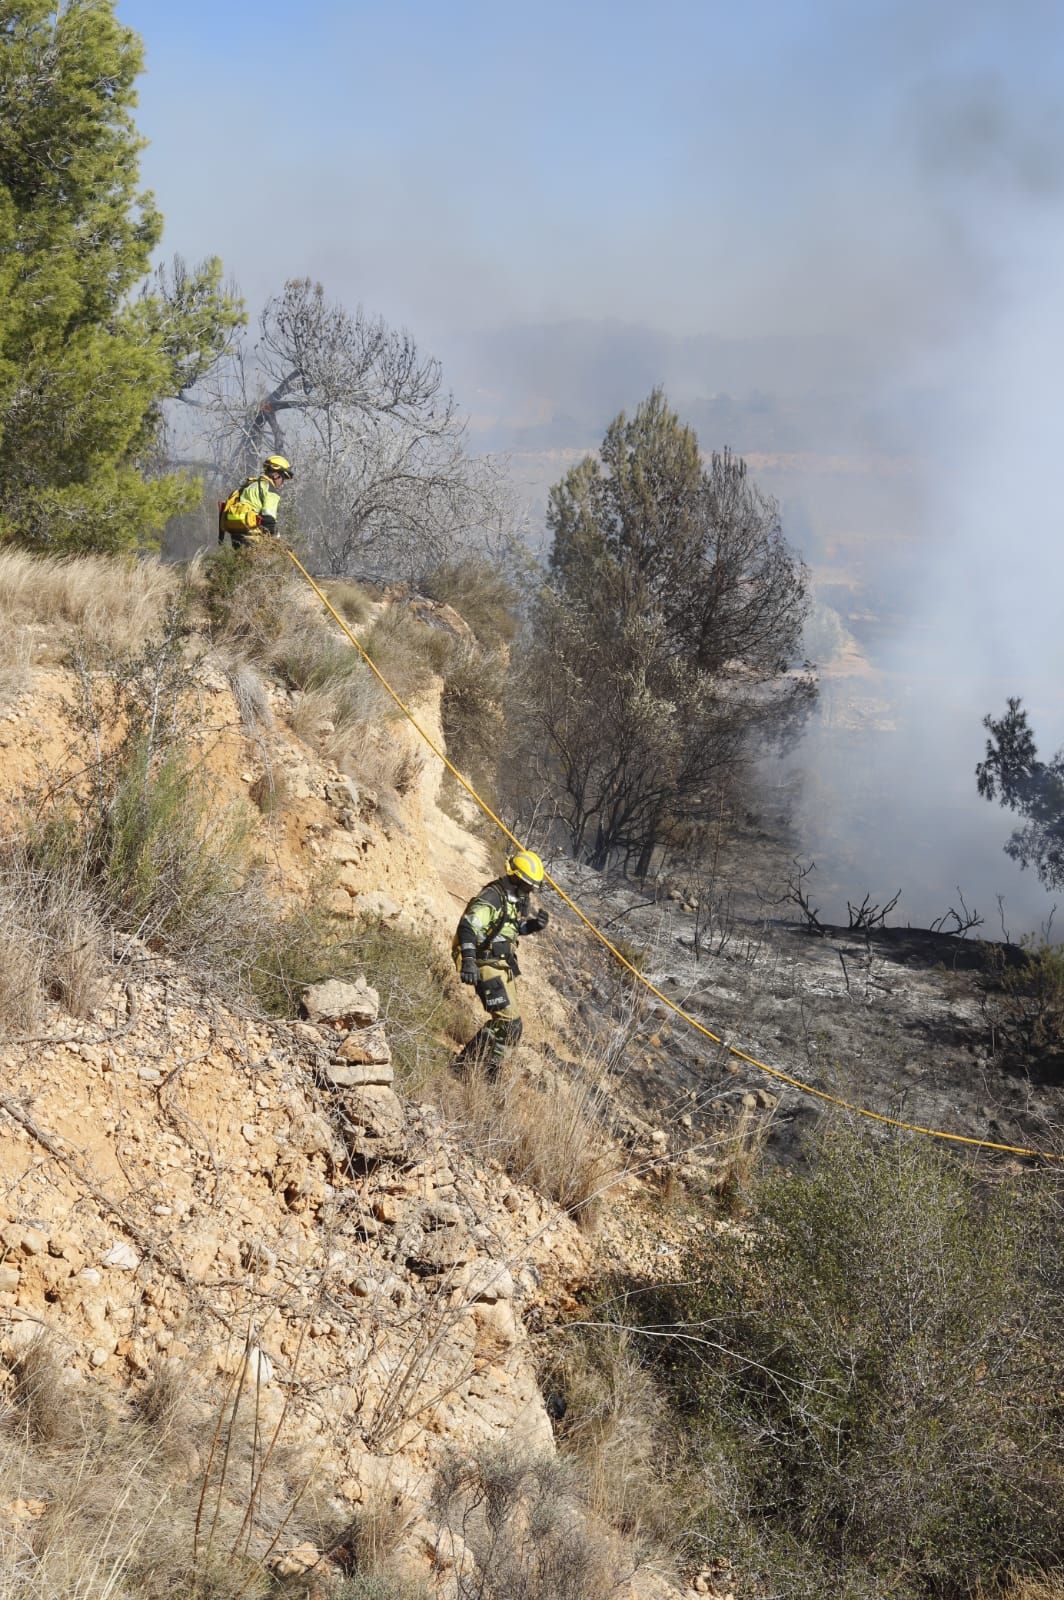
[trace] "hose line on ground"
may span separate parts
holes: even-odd
[[[548,872],[544,881],[593,936],[629,974],[674,1015],[733,1057],[797,1092],[885,1126],[955,1144],[1049,1162],[1064,1162],[1064,1155],[1033,1148],[984,1139],[917,1124],[849,1102],[766,1063],[721,1038],[661,990],[618,949]],[[371,672],[420,737],[480,809],[516,848],[523,848],[519,840],[420,723],[412,711],[393,688],[323,590],[294,553],[285,545],[284,552],[359,654]]]

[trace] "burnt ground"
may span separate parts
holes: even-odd
[[[784,896],[794,866],[786,845],[752,825],[722,852],[712,881],[665,880],[652,899],[637,886],[567,863],[555,867],[560,883],[663,992],[725,1040],[786,1073],[870,1109],[960,1134],[1058,1151],[1064,1146],[1064,1077],[1060,1060],[1029,1052],[1004,1029],[995,967],[1023,964],[1021,951],[977,938],[899,926],[856,932],[834,926],[812,932]],[[552,925],[553,940],[594,1052],[606,1060],[636,1112],[667,1133],[670,1150],[710,1148],[740,1110],[756,1104],[771,1113],[766,1148],[779,1157],[792,1158],[798,1135],[826,1113],[823,1105],[726,1054],[636,985],[569,915],[561,912]]]

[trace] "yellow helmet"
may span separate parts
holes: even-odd
[[[268,473],[279,473],[286,479],[290,481],[293,477],[293,472],[287,459],[278,454],[272,454],[264,461],[264,470]]]
[[[535,887],[543,883],[545,875],[543,863],[536,853],[528,850],[520,849],[510,856],[506,864],[506,872],[528,886]]]

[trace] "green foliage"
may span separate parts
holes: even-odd
[[[140,140],[133,124],[134,82],[143,65],[140,41],[114,17],[113,0],[71,0],[60,9],[44,0],[30,0],[9,14],[0,35],[0,536],[40,548],[114,550],[143,543],[198,494],[194,483],[180,475],[149,480],[144,467],[159,426],[159,402],[209,365],[242,312],[221,290],[218,263],[160,278],[154,291],[131,301],[130,292],[145,275],[162,228],[151,195],[137,191]]]
[[[472,630],[481,646],[490,649],[510,643],[517,632],[521,600],[520,590],[498,561],[470,555],[440,565],[421,577],[417,585],[428,598],[453,606]]]
[[[1024,825],[1014,831],[1004,848],[1007,854],[1024,866],[1033,865],[1041,882],[1050,890],[1064,886],[1064,750],[1058,751],[1047,763],[1039,759],[1033,732],[1019,698],[1010,698],[1004,718],[984,717],[984,726],[992,736],[987,740],[985,759],[975,768],[979,793],[989,800],[996,800],[1025,819]]]
[[[703,467],[696,437],[655,390],[630,421],[622,412],[608,428],[599,456],[576,465],[551,492],[548,521],[553,536],[550,583],[538,600],[524,649],[517,710],[526,741],[524,767],[555,799],[575,853],[602,867],[618,851],[645,875],[653,850],[671,827],[704,818],[755,730],[781,732],[809,701],[813,684],[806,675],[784,676],[798,649],[806,610],[804,566],[783,539],[776,506],[749,481],[744,463],[725,452]]]
[[[1034,939],[1024,942],[1022,961],[1010,963],[1002,946],[987,946],[991,972],[991,990],[988,1002],[995,1048],[1005,1048],[1045,1064],[1064,1061],[1064,948]]]
[[[816,1145],[808,1171],[770,1175],[758,1186],[750,1232],[717,1235],[686,1260],[677,1286],[629,1301],[627,1313],[646,1329],[648,1354],[708,1460],[720,1459],[738,1490],[717,1514],[751,1540],[771,1543],[768,1566],[776,1594],[847,1592],[965,1596],[1002,1573],[1056,1564],[1064,1554],[1060,1395],[1064,1374],[1059,1342],[1060,1216],[1049,1209],[1038,1175],[986,1187],[956,1161],[918,1143],[838,1132]]]

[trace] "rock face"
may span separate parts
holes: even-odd
[[[363,978],[354,983],[337,980],[331,980],[310,986],[303,992],[302,1003],[304,1014],[312,1024],[328,1024],[338,1029],[367,1028],[378,1020],[379,1008],[379,995]]]
[[[338,1095],[336,1101],[338,1122],[348,1151],[361,1167],[372,1166],[384,1160],[398,1160],[405,1152],[405,1114],[399,1098],[390,1087],[372,1084],[360,1089],[353,1089]]]
[[[311,1467],[324,1520],[339,1527],[383,1509],[400,1517],[411,1568],[440,1600],[454,1600],[478,1581],[458,1531],[441,1526],[431,1495],[437,1470],[448,1458],[498,1448],[517,1456],[555,1448],[525,1324],[556,1322],[595,1266],[595,1251],[566,1214],[458,1140],[443,1113],[405,1102],[397,1087],[377,993],[366,980],[311,985],[300,1022],[265,1021],[226,1003],[156,951],[130,944],[127,963],[84,1021],[45,1001],[33,1044],[0,1044],[0,1362],[11,1363],[45,1331],[52,1332],[65,1383],[75,1397],[133,1398],[164,1374],[209,1416],[238,1375],[265,1439],[282,1430],[263,1501],[283,1494],[281,1458]],[[295,700],[277,686],[268,686],[269,717],[248,737],[226,675],[200,664],[197,748],[224,796],[258,804],[284,892],[305,893],[334,871],[346,917],[410,918],[435,936],[453,920],[453,883],[473,887],[489,875],[483,844],[434,807],[431,763],[399,805],[384,770],[373,777],[387,803],[325,764],[284,726]],[[35,689],[34,714],[0,719],[0,807],[10,806],[21,784],[69,758],[70,674],[55,673]],[[320,1549],[295,1517],[276,1556],[288,1575],[313,1574]],[[424,718],[439,737],[438,703]],[[378,743],[402,743],[391,728]]]
[[[363,976],[352,982],[332,980],[312,986],[304,992],[302,1005],[313,1033],[325,1049],[332,1045],[331,1058],[318,1064],[318,1078],[328,1090],[334,1091],[332,1101],[334,1119],[351,1160],[363,1171],[385,1161],[399,1160],[405,1152],[405,1112],[392,1086],[394,1081],[390,1049],[383,1025],[378,1021],[379,997]]]
[[[137,985],[134,1022],[128,1023],[126,985],[116,985],[103,1011],[52,1046],[0,1048],[11,1104],[33,1103],[29,1125],[0,1115],[0,1357],[11,1361],[45,1325],[60,1333],[71,1383],[138,1384],[166,1361],[189,1385],[245,1371],[264,1419],[284,1417],[285,1442],[312,1450],[341,1520],[360,1505],[398,1502],[409,1525],[445,1535],[430,1506],[434,1471],[444,1454],[510,1439],[515,1452],[553,1450],[551,1426],[536,1378],[521,1311],[587,1271],[592,1250],[571,1223],[499,1174],[484,1173],[447,1139],[442,1118],[426,1107],[408,1110],[391,1084],[391,1065],[336,1057],[387,1052],[374,997],[365,983],[319,985],[307,1009],[317,1022],[258,1023],[205,999],[179,971],[154,959]],[[455,1591],[443,1565],[431,1579],[442,1600]],[[251,1317],[255,1344],[232,1337]],[[374,1078],[348,1086],[335,1078],[345,1072]],[[141,1075],[150,1060],[166,1090]],[[345,1052],[350,1037],[368,1047]]]
[[[392,1057],[383,1026],[377,1023],[368,1026],[351,1030],[335,1054],[340,1063],[361,1064],[367,1066],[375,1065],[385,1068],[389,1067]],[[392,1073],[388,1073],[378,1078],[370,1077],[365,1081],[378,1082],[392,1082]]]

